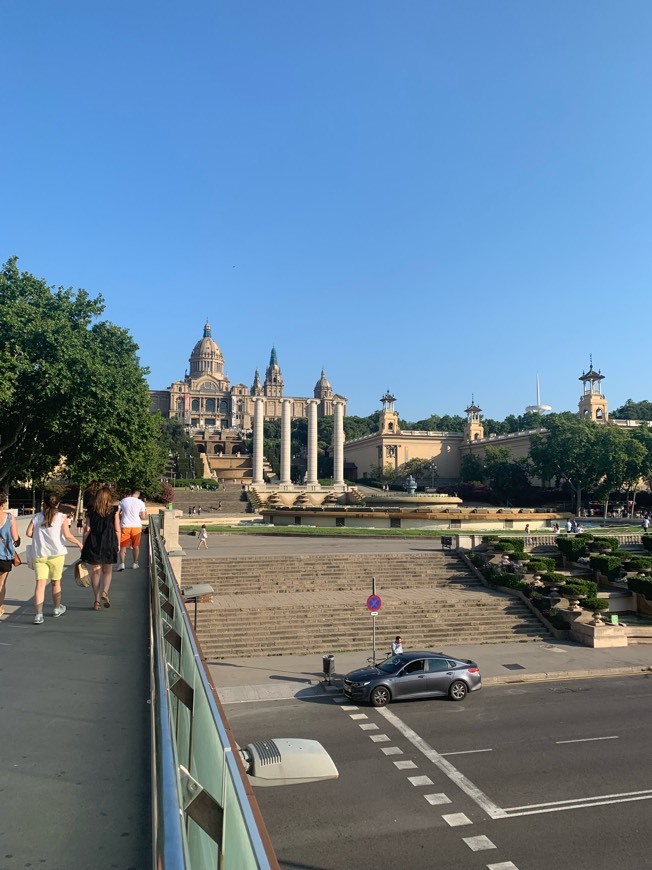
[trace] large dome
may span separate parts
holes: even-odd
[[[209,322],[207,321],[204,327],[203,337],[198,341],[194,347],[190,357],[190,377],[196,377],[206,374],[210,374],[217,377],[223,377],[224,362],[222,353],[218,345],[211,337],[211,327]]]

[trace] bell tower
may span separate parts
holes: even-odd
[[[484,438],[484,429],[480,415],[482,409],[475,404],[473,394],[471,404],[465,410],[467,417],[464,429],[464,439],[468,442],[475,441]]]
[[[398,414],[395,410],[394,405],[396,399],[388,390],[381,399],[382,408],[379,419],[379,433],[382,435],[393,435],[399,432],[399,419]]]
[[[594,371],[591,354],[589,370],[581,375],[579,379],[583,384],[583,393],[578,404],[578,411],[580,418],[599,423],[608,423],[608,404],[605,396],[602,392],[601,383],[604,377],[599,370]]]

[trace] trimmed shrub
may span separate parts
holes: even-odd
[[[506,587],[524,592],[529,588],[527,583],[526,583],[516,575],[512,574],[502,574],[496,573],[495,578],[495,585]]]
[[[498,541],[500,536],[496,535],[483,535],[481,541],[482,539],[482,543],[493,543]]]
[[[595,540],[595,535],[591,533],[587,532],[582,532],[575,535],[575,540],[579,539],[584,541],[588,544]]]
[[[538,557],[530,559],[527,563],[527,573],[544,573],[554,571],[557,562],[552,558],[548,557]]]
[[[587,555],[588,551],[586,541],[579,537],[572,538],[570,537],[558,537],[556,542],[559,549],[568,561],[575,561],[579,558]]]
[[[492,549],[497,553],[516,553],[516,549],[511,541],[506,542],[498,541],[492,544]]]
[[[647,552],[652,552],[652,535],[643,535],[641,539],[642,543],[644,547]]]
[[[628,579],[627,583],[629,591],[640,593],[648,600],[652,601],[652,577],[648,577],[644,578],[640,577],[632,577]]]
[[[614,580],[620,576],[622,569],[622,564],[620,558],[612,555],[602,554],[604,555],[592,555],[590,559],[590,566],[592,570],[595,570],[610,580]]]
[[[524,539],[520,538],[507,538],[503,537],[498,539],[497,543],[493,548],[497,550],[499,545],[501,544],[510,546],[519,556],[523,556],[525,544]]]
[[[544,583],[554,585],[563,585],[569,580],[568,576],[560,573],[554,572],[544,572],[546,573],[541,573],[540,578]]]
[[[619,539],[615,537],[605,536],[594,536],[594,545],[598,548],[606,550],[617,550],[620,545]]]
[[[608,603],[607,599],[602,599],[595,597],[587,597],[582,603],[583,608],[590,610],[604,610],[608,609]]]

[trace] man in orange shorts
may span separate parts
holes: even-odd
[[[133,568],[139,568],[138,562],[142,525],[142,521],[147,518],[147,512],[145,504],[140,498],[140,489],[133,489],[130,495],[122,499],[119,504],[121,533],[120,550],[120,560],[118,571],[125,571],[125,558],[127,549],[130,545],[133,549]]]

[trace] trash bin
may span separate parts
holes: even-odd
[[[335,657],[332,654],[328,655],[323,655],[323,672],[326,677],[331,677],[334,672],[334,663]]]

